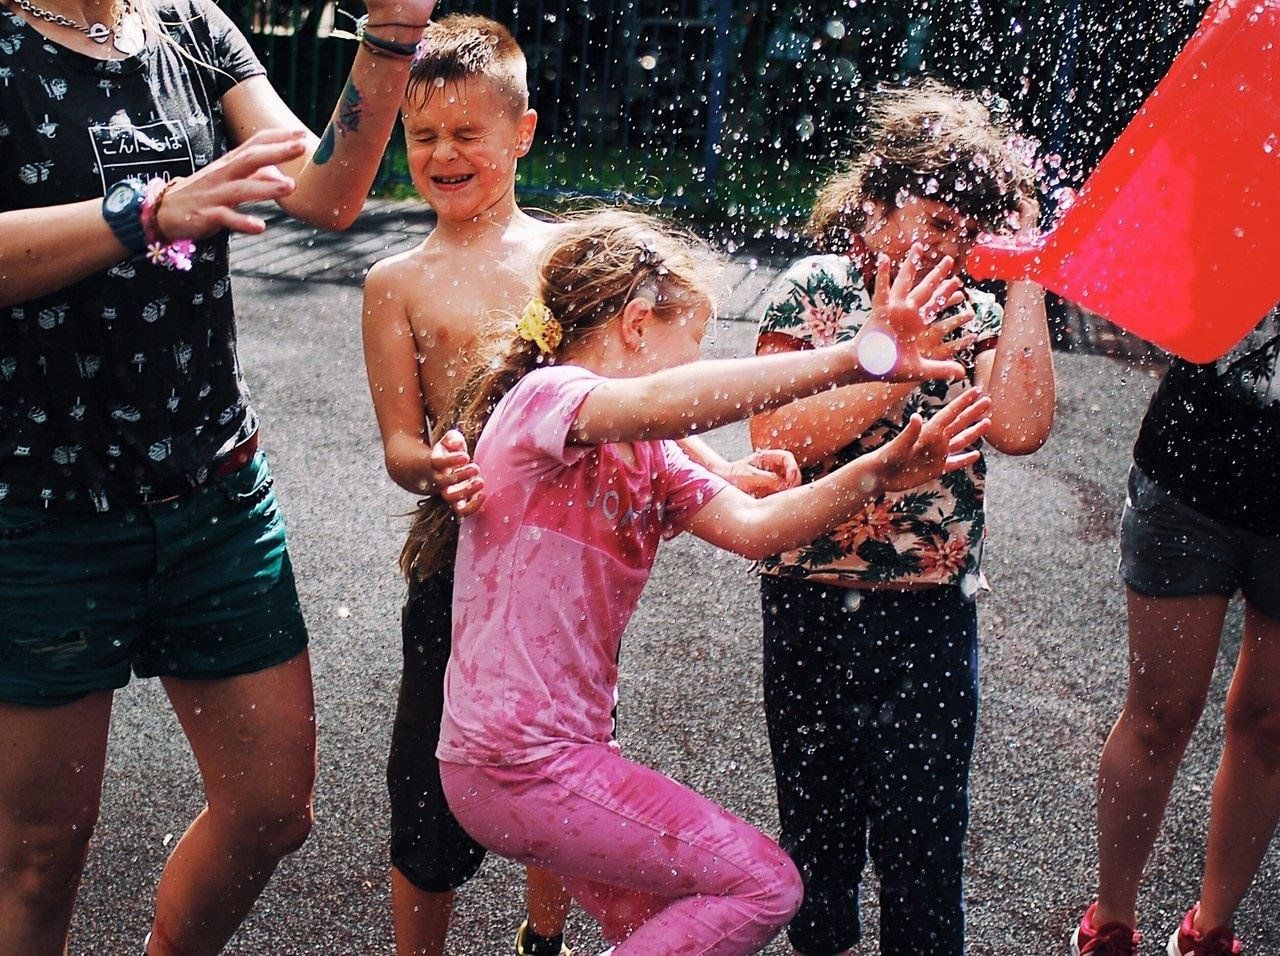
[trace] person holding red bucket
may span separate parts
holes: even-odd
[[[1202,894],[1167,941],[1168,956],[1206,956],[1244,952],[1230,924],[1265,854],[1280,817],[1280,517],[1273,502],[1280,483],[1280,273],[1280,104],[1274,96],[1280,74],[1274,47],[1280,39],[1280,0],[1217,0],[1160,85],[1103,160],[1056,228],[1030,247],[993,239],[979,244],[966,263],[974,278],[1028,276],[1178,355],[1154,395],[1136,443],[1122,525],[1120,570],[1127,587],[1130,674],[1125,706],[1103,749],[1098,783],[1099,891],[1071,938],[1072,955],[1129,956],[1138,952],[1136,904],[1139,886],[1187,745],[1205,703],[1220,645],[1228,602],[1237,591],[1245,597],[1244,637],[1227,701],[1225,745],[1214,786]]]

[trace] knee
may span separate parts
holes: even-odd
[[[270,822],[259,828],[266,852],[275,857],[282,858],[299,850],[309,837],[314,824],[313,803],[309,799],[305,804],[289,807],[278,815],[271,817]]]
[[[1226,719],[1227,734],[1233,745],[1247,748],[1251,755],[1269,771],[1280,770],[1280,706],[1236,704],[1228,708]]]
[[[223,827],[232,833],[235,843],[245,851],[254,852],[264,860],[278,860],[298,850],[309,837],[314,821],[313,805],[308,793],[305,799],[287,799],[267,800],[237,807],[233,812],[210,804],[210,814],[223,822]]]
[[[758,910],[758,920],[776,931],[789,923],[799,909],[803,899],[803,883],[800,873],[788,854],[775,845],[770,852],[760,857],[761,870],[757,874],[757,889],[755,893]]]
[[[60,821],[58,825],[18,831],[0,866],[0,885],[4,890],[0,895],[9,896],[23,910],[32,914],[47,912],[53,915],[66,907],[76,891],[96,819],[96,815],[76,821]]]
[[[1127,720],[1134,729],[1144,750],[1156,757],[1179,751],[1189,739],[1200,717],[1203,704],[1198,700],[1164,700],[1139,707],[1131,705],[1126,709]]]

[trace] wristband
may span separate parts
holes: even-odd
[[[159,228],[158,217],[160,207],[166,193],[174,181],[155,176],[143,185],[144,196],[141,206],[140,217],[147,257],[153,264],[180,271],[190,271],[195,251],[195,244],[189,239],[182,239],[170,242]]]
[[[417,43],[402,43],[378,36],[367,31],[368,21],[367,15],[357,19],[356,34],[361,43],[369,47],[370,52],[396,58],[410,59],[414,57],[417,51]],[[398,24],[386,24],[391,27]]]

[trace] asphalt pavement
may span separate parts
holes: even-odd
[[[1040,454],[1020,460],[991,455],[986,571],[993,590],[980,598],[983,702],[975,767],[968,877],[970,953],[1047,955],[1066,952],[1066,937],[1094,890],[1093,780],[1100,747],[1123,701],[1125,666],[1122,593],[1115,573],[1118,524],[1132,439],[1154,381],[1154,371],[1098,356],[1059,354],[1059,411],[1054,435]],[[295,568],[311,633],[320,743],[315,832],[305,848],[283,863],[228,951],[242,954],[391,953],[384,764],[399,672],[399,607],[404,589],[394,566],[414,500],[386,477],[360,358],[358,288],[348,282],[254,278],[252,256],[235,283],[242,352],[290,529]],[[760,695],[760,624],[756,585],[747,563],[685,536],[666,546],[624,643],[619,734],[627,752],[698,789],[772,833],[777,830]],[[117,696],[102,811],[74,924],[71,953],[139,953],[152,911],[152,891],[169,847],[203,803],[196,768],[157,683],[137,681]],[[1236,609],[1204,719],[1190,746],[1149,871],[1141,902],[1146,954],[1163,953],[1164,939],[1197,893],[1211,783],[1222,740],[1223,698],[1240,636]],[[521,872],[493,858],[460,896],[450,953],[507,954],[523,909]],[[1257,956],[1280,953],[1280,850],[1274,844],[1239,915],[1237,929]],[[716,355],[749,354],[754,330],[749,323],[723,322],[707,352]],[[598,951],[599,940],[588,920],[576,913],[569,934],[580,955]],[[747,449],[745,429],[736,425],[711,434],[712,443],[731,456]],[[875,937],[875,898],[869,889],[863,899],[869,940]]]

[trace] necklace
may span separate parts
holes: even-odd
[[[121,0],[117,3],[116,14],[113,24],[109,27],[104,23],[83,24],[67,17],[40,7],[28,0],[12,0],[16,5],[32,16],[53,24],[78,30],[97,43],[102,44],[116,35],[125,17],[132,9],[131,0]]]

